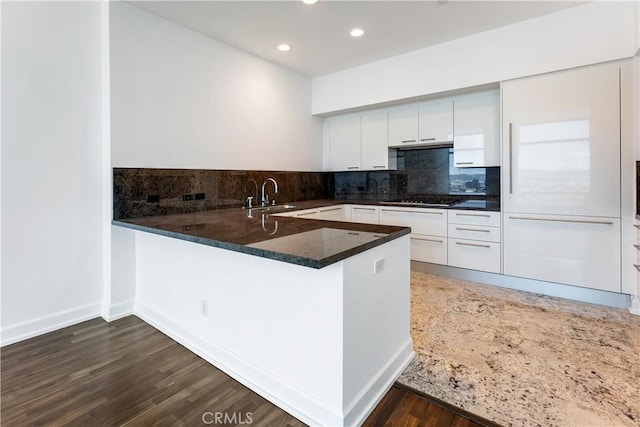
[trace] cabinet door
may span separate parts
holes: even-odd
[[[388,111],[388,147],[400,147],[418,144],[419,118],[419,110],[418,105],[413,104],[408,106],[394,107]]]
[[[351,211],[351,222],[363,223],[378,224],[378,207],[374,206],[358,205],[353,205]]]
[[[495,273],[500,273],[501,268],[500,263],[501,247],[500,243],[459,239],[455,238],[448,238],[448,266],[470,269]]]
[[[449,99],[445,100],[433,100],[419,105],[419,144],[446,142],[453,142],[453,134],[454,113],[453,100]]]
[[[360,115],[348,115],[334,117],[330,119],[330,157],[331,169],[337,171],[356,170],[360,169],[361,163],[361,130]]]
[[[503,83],[503,161],[502,170],[504,195],[503,204],[505,212],[516,212],[613,217],[620,217],[620,127],[619,64],[606,64],[510,81]]]
[[[318,214],[317,218],[324,220],[343,221],[347,220],[345,213],[345,206],[330,206],[328,207],[318,209]]]
[[[411,237],[411,259],[416,261],[447,265],[447,238],[435,236],[413,235]]]
[[[317,219],[318,217],[318,210],[316,209],[308,209],[306,210],[296,211],[294,216],[297,217],[307,219]]]
[[[500,105],[499,90],[461,96],[455,99],[454,110],[454,167],[485,167],[500,166]]]
[[[447,236],[447,219],[446,210],[438,209],[408,208],[384,207],[380,209],[379,220],[381,224],[411,227],[413,234],[436,236]]]
[[[504,254],[504,274],[509,275],[578,286],[615,292],[621,292],[620,218],[612,218],[545,215],[504,214],[504,232],[503,236]]]
[[[392,150],[394,155],[390,157],[390,151],[388,147],[388,121],[387,110],[364,113],[361,116],[361,166],[363,170],[375,170],[396,169],[396,164],[392,161],[395,157],[395,150]]]

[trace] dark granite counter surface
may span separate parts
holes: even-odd
[[[316,200],[293,202],[290,203],[296,206],[295,210],[310,209],[321,207],[334,205],[349,204],[373,205],[382,206],[388,206],[428,208],[434,209],[434,206],[407,206],[400,203],[395,203],[391,201],[386,201],[382,202],[378,200],[323,199],[321,200]],[[475,210],[480,211],[487,211],[500,212],[500,203],[498,200],[484,199],[476,200],[465,200],[446,207],[437,207],[437,209]]]
[[[316,220],[274,216],[270,213],[255,209],[232,208],[191,213],[118,220],[111,221],[115,225],[221,248],[318,269],[342,260],[410,233],[410,227],[404,227]],[[327,205],[326,201],[309,201],[296,204],[296,208],[304,209]]]

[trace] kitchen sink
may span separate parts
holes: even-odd
[[[282,204],[278,205],[273,205],[261,207],[262,206],[254,207],[252,209],[260,211],[269,212],[278,212],[286,210],[295,208],[297,207],[296,205],[286,204]]]

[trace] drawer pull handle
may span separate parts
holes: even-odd
[[[341,210],[343,208],[339,207],[337,208],[332,208],[328,209],[320,210],[321,213],[326,212]]]
[[[551,222],[574,223],[588,224],[599,225],[613,225],[613,222],[607,221],[601,221],[579,220],[557,219],[540,218],[526,217],[522,217],[510,216],[509,219],[520,220],[536,221]]]
[[[488,218],[491,216],[487,214],[473,214],[461,213],[457,213],[454,215],[461,216],[478,217],[484,217]]]
[[[432,138],[424,138],[420,139],[421,142],[430,141],[434,141],[437,139],[434,137],[430,137]]]
[[[480,229],[461,228],[459,228],[457,227],[456,230],[462,231],[466,231],[481,232],[490,233],[490,230]]]
[[[357,207],[353,207],[354,210],[360,210],[371,211],[375,211],[375,208],[367,208]]]
[[[640,265],[634,264],[634,266],[639,272],[640,270]]]
[[[422,210],[420,211],[413,211],[394,209],[389,209],[381,208],[380,210],[383,212],[390,212],[407,213],[426,214],[439,215],[443,215],[443,212],[426,210],[422,211],[423,208],[417,208]]]
[[[513,123],[509,123],[508,131],[509,151],[509,193],[512,194],[513,192]]]
[[[412,140],[402,140],[401,143],[414,143],[417,141],[414,139],[410,139]]]
[[[359,167],[357,166],[348,166],[347,169],[352,170],[359,169]]]
[[[387,166],[381,165],[374,165],[373,167],[374,169],[379,168],[384,168]]]
[[[470,165],[474,164],[474,162],[456,162],[456,165]]]
[[[316,212],[314,211],[312,212],[305,212],[296,214],[299,216],[302,216],[316,214]]]
[[[476,244],[468,243],[456,242],[457,245],[468,246],[478,247],[485,248],[490,248],[492,247],[488,245]]]
[[[432,239],[422,238],[415,237],[411,237],[412,240],[417,240],[430,242],[443,243],[443,240]]]

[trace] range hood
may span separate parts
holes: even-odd
[[[389,149],[396,149],[400,151],[416,150],[421,149],[446,148],[453,148],[453,141],[449,142],[430,142],[416,143],[404,145],[396,146],[390,146]]]

